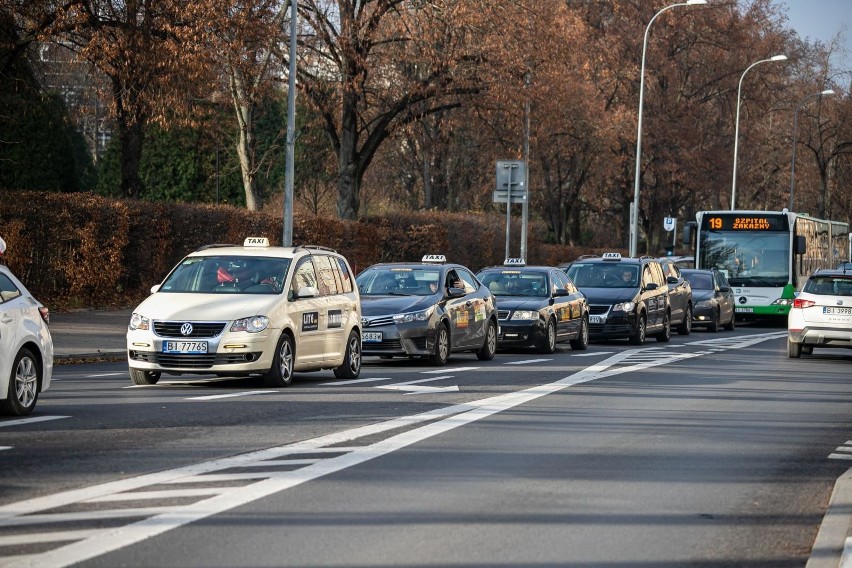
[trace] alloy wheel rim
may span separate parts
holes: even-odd
[[[438,342],[438,351],[441,359],[446,359],[448,355],[448,338],[447,333],[445,328],[442,328],[439,333]]]
[[[361,359],[360,354],[360,341],[353,337],[350,342],[350,370],[354,373],[359,372]]]
[[[288,341],[284,341],[281,348],[280,357],[280,366],[281,376],[285,379],[289,378],[291,374],[292,362],[292,350]]]
[[[555,326],[551,321],[548,325],[548,343],[551,350],[555,347]]]
[[[37,375],[34,361],[28,357],[24,357],[19,362],[16,369],[15,380],[16,397],[18,401],[23,407],[28,408],[34,403],[35,399],[37,384]]]

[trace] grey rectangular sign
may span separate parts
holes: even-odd
[[[518,190],[514,188],[511,195],[511,203],[515,204],[519,203],[523,203],[527,201],[527,196],[526,191]],[[492,201],[496,203],[506,203],[508,191],[504,190],[493,190],[492,195]]]

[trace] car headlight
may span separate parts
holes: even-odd
[[[700,301],[695,304],[696,309],[697,308],[711,308],[713,304],[712,300],[703,300],[705,301]]]
[[[537,311],[523,310],[517,310],[511,315],[511,320],[539,320],[539,315]]]
[[[635,302],[630,301],[626,302],[615,304],[612,309],[613,312],[624,311],[622,312],[628,313],[633,311],[636,305]]]
[[[790,306],[793,305],[794,299],[792,299],[778,298],[772,302],[772,305]]]
[[[231,332],[245,331],[251,333],[257,333],[267,329],[269,322],[269,317],[256,315],[246,318],[235,320],[230,329]]]
[[[429,319],[434,311],[434,306],[430,306],[428,309],[416,312],[412,312],[399,314],[395,314],[393,317],[394,322],[397,324],[407,323],[417,321],[425,321]]]
[[[142,315],[137,313],[133,313],[130,320],[129,327],[130,330],[150,330],[150,320]]]

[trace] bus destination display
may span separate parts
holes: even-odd
[[[702,220],[702,229],[716,231],[788,231],[788,225],[786,216],[769,216],[757,214],[753,215],[733,214],[731,215],[705,215]]]

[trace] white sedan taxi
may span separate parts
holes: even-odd
[[[815,347],[829,347],[852,348],[852,270],[848,271],[842,270],[818,270],[807,281],[802,291],[796,296],[788,316],[788,354],[790,358],[799,358],[802,353],[811,354]]]

